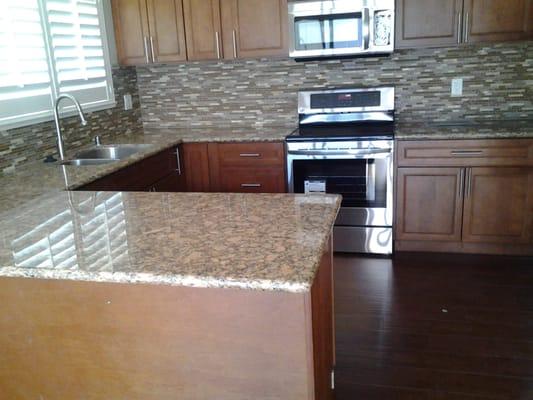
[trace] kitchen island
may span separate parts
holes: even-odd
[[[330,376],[334,362],[330,233],[340,205],[340,197],[275,194],[68,192],[50,192],[4,211],[0,216],[0,388],[5,398],[206,399],[327,399],[331,395]]]

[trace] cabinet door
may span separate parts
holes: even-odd
[[[183,0],[185,28],[187,40],[187,51],[189,60],[200,60],[221,58],[223,54],[221,32],[220,7],[219,0]]]
[[[185,174],[186,190],[190,192],[210,192],[209,160],[208,155],[208,145],[205,143],[192,143],[183,145],[183,153],[182,157],[183,163],[183,173]]]
[[[146,0],[112,0],[112,6],[118,57],[120,65],[136,65],[145,64],[150,62],[150,56],[148,48],[149,30]]]
[[[533,37],[533,0],[465,0],[465,15],[464,19],[465,27],[464,42],[470,42],[517,40]]]
[[[149,20],[149,24],[150,38],[153,62],[169,62],[186,60],[187,56],[186,51],[185,35],[182,0],[147,0],[147,9]]]
[[[440,46],[446,46],[460,43],[461,37],[461,20],[463,0],[397,0],[396,23],[396,46],[399,48],[410,48]]]
[[[533,193],[533,168],[511,168],[495,167],[493,168],[472,168],[467,171],[464,211],[463,241],[468,242],[503,243],[529,243],[532,235]]]
[[[288,55],[288,40],[287,36],[288,26],[288,13],[287,0],[221,0],[221,8],[223,35],[224,58],[238,58]]]
[[[461,241],[461,230],[463,199],[464,168],[398,168],[397,203],[397,217],[396,240]]]

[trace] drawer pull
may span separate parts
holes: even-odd
[[[244,183],[240,185],[242,189],[243,188],[260,188],[261,186],[261,184],[259,183]]]
[[[481,150],[455,150],[450,153],[454,156],[478,156],[483,154],[483,151]]]
[[[242,157],[259,157],[262,155],[259,153],[240,153],[239,156]]]

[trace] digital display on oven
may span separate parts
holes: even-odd
[[[379,107],[381,104],[381,91],[367,91],[365,92],[351,92],[329,93],[312,94],[310,97],[311,103],[311,108],[315,109],[336,108],[352,108],[375,107]]]

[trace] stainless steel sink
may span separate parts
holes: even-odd
[[[74,159],[62,161],[61,160],[60,165],[85,166],[91,166],[104,164],[111,163],[118,161],[117,159],[107,159],[101,158],[99,159]]]
[[[99,159],[114,160],[120,160],[128,157],[141,151],[149,149],[153,145],[147,144],[121,144],[117,145],[105,145],[95,146],[78,152],[75,156],[76,159],[91,159],[95,160]]]

